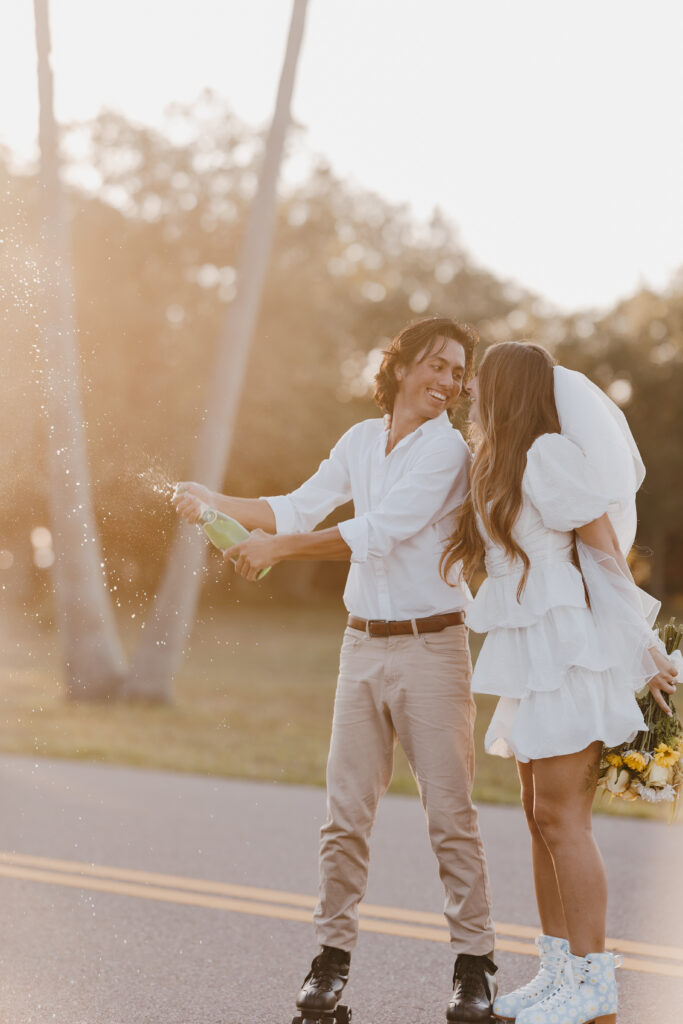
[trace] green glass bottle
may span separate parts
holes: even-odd
[[[236,520],[212,508],[207,508],[200,514],[199,523],[208,537],[215,547],[222,551],[245,540],[250,536],[250,532]],[[259,581],[271,570],[270,566],[260,571],[257,577]]]

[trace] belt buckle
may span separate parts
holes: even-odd
[[[389,620],[379,619],[369,620],[366,627],[368,636],[377,638],[378,637],[390,637]],[[385,628],[376,632],[374,630],[377,626]]]

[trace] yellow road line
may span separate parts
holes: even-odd
[[[0,852],[0,877],[185,905],[308,923],[315,899],[307,895],[184,877],[13,853]],[[365,904],[361,904],[360,927],[365,931],[448,944],[449,937],[440,914]],[[497,948],[503,951],[536,956],[536,949],[533,943],[514,941],[515,938],[534,938],[539,932],[533,927],[510,924],[496,924],[497,933],[512,938],[497,938]],[[621,939],[609,939],[607,947],[624,952],[669,959],[683,959],[683,949],[643,944]],[[683,966],[626,957],[623,965],[624,969],[683,978]]]
[[[83,875],[153,884],[183,889],[193,892],[204,892],[247,899],[263,900],[274,903],[313,908],[317,902],[313,896],[234,884],[138,870],[95,865],[90,863],[55,859],[25,854],[8,853],[0,851],[0,863],[16,864],[48,869]]]
[[[312,909],[316,903],[316,898],[309,895],[161,873],[97,865],[90,863],[0,851],[0,863],[24,865],[82,875],[136,882],[211,894]],[[405,922],[443,929],[443,915],[436,913],[362,903],[359,910],[362,916]],[[683,961],[683,948],[640,943],[620,938],[607,938],[607,947],[627,954]],[[533,940],[539,933],[538,927],[496,922],[496,934],[517,938]]]

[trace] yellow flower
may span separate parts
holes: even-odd
[[[640,772],[646,767],[648,760],[640,751],[630,750],[624,754],[623,760],[627,767],[634,771]]]
[[[668,745],[662,742],[657,747],[654,754],[654,759],[656,763],[662,767],[669,767],[676,763],[680,758],[681,754]]]
[[[606,759],[609,764],[615,767],[621,767],[623,763],[621,756],[615,753],[606,753]]]

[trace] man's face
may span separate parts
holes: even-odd
[[[434,418],[454,405],[461,393],[465,370],[466,358],[465,349],[461,343],[449,338],[438,338],[429,354],[424,357],[424,349],[410,365],[397,368],[397,377],[399,381],[399,388],[396,401],[401,403],[402,411],[425,420]]]

